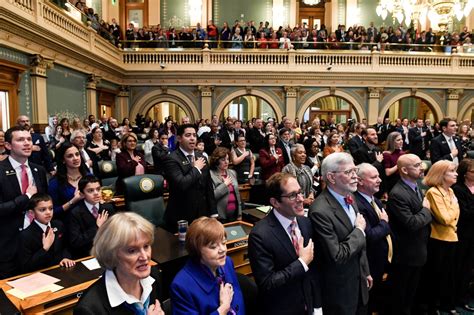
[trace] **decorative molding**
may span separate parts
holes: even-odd
[[[54,61],[51,59],[46,58],[39,54],[36,54],[30,57],[30,64],[31,68],[30,71],[32,76],[47,77],[47,71],[48,69],[52,69],[54,66]]]
[[[464,90],[462,89],[448,89],[447,92],[448,100],[459,100],[460,96],[464,93]]]
[[[298,95],[299,87],[293,86],[284,86],[284,89],[286,93],[286,97],[289,98],[296,98]]]
[[[250,86],[246,86],[245,89],[247,94],[252,94],[252,88],[254,87]]]
[[[379,87],[368,87],[369,97],[370,98],[380,98],[381,94],[381,93],[383,90],[383,88]]]
[[[161,86],[160,89],[161,89],[161,93],[164,94],[168,94],[168,87],[166,86]]]
[[[120,97],[129,97],[130,95],[130,90],[129,86],[122,86],[119,88],[119,92],[117,96]]]
[[[87,79],[87,83],[86,88],[89,89],[96,89],[97,85],[99,84],[102,79],[102,77],[94,74],[89,74]]]
[[[332,86],[330,87],[329,88],[329,92],[330,96],[335,96],[336,92],[336,87]]]
[[[418,88],[411,88],[410,91],[411,96],[414,97],[415,97],[418,91]]]
[[[198,89],[201,93],[201,97],[212,97],[212,94],[214,90],[214,86],[199,86]]]

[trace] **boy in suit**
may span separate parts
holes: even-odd
[[[112,204],[101,204],[101,189],[100,180],[96,177],[92,175],[87,175],[80,180],[78,186],[80,193],[84,198],[72,210],[70,215],[69,230],[69,243],[72,254],[74,258],[79,258],[89,256],[93,244],[93,240],[98,229],[114,211]]]
[[[53,213],[53,205],[51,197],[44,193],[37,193],[31,197],[28,207],[34,216],[34,220],[31,225],[20,234],[21,244],[19,257],[21,266],[23,272],[30,272],[52,266],[58,264],[64,267],[71,267],[75,265],[74,261],[70,259],[70,255],[65,246],[64,242],[64,230],[61,221],[52,221]]]

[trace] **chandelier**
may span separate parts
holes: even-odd
[[[464,17],[468,17],[474,6],[474,0],[381,0],[376,8],[376,14],[384,20],[390,12],[394,20],[396,19],[401,25],[404,21],[408,27],[412,22],[416,23],[420,21],[425,21],[427,17],[433,25],[446,26],[456,18],[459,22]]]
[[[322,1],[318,0],[302,0],[304,4],[311,6],[313,6],[318,4]]]

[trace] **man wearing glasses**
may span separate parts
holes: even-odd
[[[367,314],[368,290],[372,284],[372,278],[369,273],[369,268],[365,250],[366,244],[364,230],[366,226],[365,220],[359,212],[352,193],[357,190],[358,178],[358,170],[355,166],[351,155],[344,153],[333,153],[324,159],[321,168],[321,175],[327,187],[316,199],[310,208],[309,216],[311,220],[315,236],[316,251],[319,255],[321,264],[322,300],[324,314],[344,315]]]
[[[392,261],[392,269],[389,279],[392,289],[391,306],[392,314],[397,315],[411,314],[411,309],[423,266],[426,262],[427,256],[427,246],[430,235],[430,224],[432,217],[429,208],[429,203],[417,185],[417,181],[423,177],[424,173],[421,160],[416,154],[407,154],[400,156],[397,165],[401,177],[390,192],[387,205],[387,211],[390,219],[389,223],[394,236],[394,253]]]
[[[273,209],[265,218],[258,222],[251,232],[249,237],[248,252],[253,274],[259,289],[260,303],[259,314],[321,314],[320,288],[319,279],[315,271],[313,260],[313,247],[311,222],[304,216],[303,195],[297,180],[293,175],[286,173],[275,173],[266,182],[267,194]]]

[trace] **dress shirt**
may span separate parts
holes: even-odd
[[[139,280],[142,287],[142,295],[139,301],[135,297],[128,294],[124,291],[118,282],[117,278],[112,270],[106,270],[105,275],[105,282],[107,294],[111,307],[116,307],[120,305],[124,302],[128,304],[141,303],[142,307],[150,295],[152,291],[152,284],[154,283],[155,279],[150,276],[144,279]],[[154,304],[154,301],[150,301],[150,304]]]
[[[345,200],[345,196],[339,194],[335,192],[335,191],[328,187],[329,192],[332,194],[345,211],[349,218],[353,226],[355,225],[355,221],[356,217],[355,211],[352,205],[347,205]]]
[[[85,200],[84,199],[84,203],[91,214],[93,215],[93,210],[91,209],[95,206],[97,209],[98,212],[100,208],[100,203],[95,204],[91,204],[89,203]]]
[[[21,174],[22,170],[21,166],[22,164],[17,161],[10,156],[8,157],[13,169],[15,170],[16,176],[19,184],[20,190],[22,186],[21,179]],[[26,165],[26,170],[28,175],[29,185],[34,184],[34,178],[30,167],[29,166],[28,159],[24,164]],[[30,197],[31,199],[31,194],[26,193],[29,199]]]
[[[291,219],[287,218],[282,215],[274,208],[274,213],[277,219],[280,223],[285,231],[291,242],[292,242],[292,238],[290,232],[291,229],[290,226],[293,221],[293,219],[296,223],[295,232],[299,240],[302,236],[297,222],[296,217],[295,217]],[[305,272],[307,272],[309,268],[304,261],[300,258],[297,259],[300,261],[304,268]]]
[[[188,152],[184,151],[180,146],[179,148],[184,155],[188,160],[189,162],[189,157],[187,156],[191,155],[193,157],[193,161],[196,161],[195,157],[195,153],[194,151],[190,152]],[[202,173],[201,170],[196,167],[196,169],[200,172],[198,173]]]
[[[34,222],[42,229],[43,233],[45,233],[47,228],[50,227],[51,229],[51,225],[49,221],[47,225],[41,223],[35,219]]]
[[[93,167],[88,165],[88,161],[92,159],[90,157],[89,155],[84,148],[80,150],[80,152],[83,158],[87,168],[89,172],[89,173],[93,174]]]
[[[443,133],[443,135],[447,142],[450,149],[450,150],[455,149],[457,149],[456,145],[454,141],[453,137],[450,137]],[[457,165],[459,164],[459,160],[457,156],[455,157],[454,157],[451,152],[450,156],[451,155],[453,163],[455,163]]]

